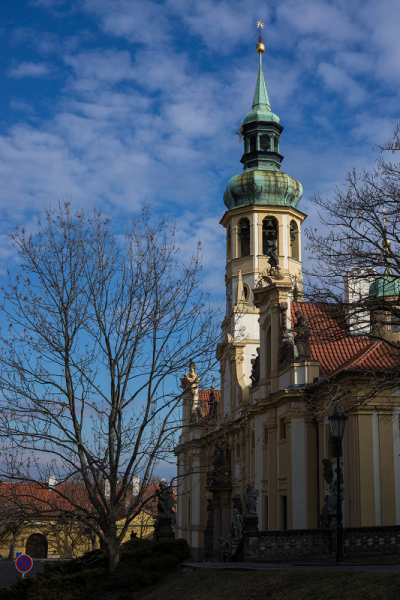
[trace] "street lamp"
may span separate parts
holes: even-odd
[[[341,488],[340,473],[341,473],[340,466],[340,459],[342,452],[342,443],[347,417],[339,411],[338,407],[336,406],[333,414],[328,417],[329,418],[333,441],[335,447],[337,462],[336,478],[337,490],[337,543],[336,562],[342,562],[344,557],[343,552],[343,543],[342,528],[343,524]]]

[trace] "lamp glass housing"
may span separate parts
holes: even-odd
[[[334,438],[338,438],[343,439],[345,427],[346,422],[348,418],[343,414],[339,410],[336,406],[334,413],[328,417],[330,424],[333,439]]]

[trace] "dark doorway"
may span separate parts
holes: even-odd
[[[47,540],[45,536],[39,533],[34,534],[30,535],[27,541],[26,545],[26,549],[25,553],[32,558],[47,558],[47,554],[48,546]]]

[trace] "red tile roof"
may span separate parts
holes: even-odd
[[[310,324],[310,346],[312,359],[320,362],[320,374],[331,376],[343,370],[386,370],[399,363],[400,355],[400,350],[382,341],[375,341],[364,335],[351,335],[348,330],[343,311],[335,306],[325,304],[305,302],[291,302],[291,315],[292,323],[296,322],[295,312],[299,310],[308,320]]]
[[[209,413],[209,404],[211,389],[207,390],[199,389],[198,393],[200,413],[203,418],[207,417]],[[215,401],[219,404],[221,394],[219,390],[213,390],[214,394]]]

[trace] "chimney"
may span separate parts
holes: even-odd
[[[48,481],[48,487],[49,491],[53,491],[55,488],[57,483],[58,483],[55,476],[54,475],[50,475]]]

